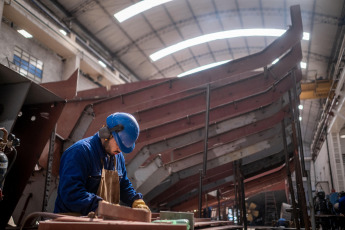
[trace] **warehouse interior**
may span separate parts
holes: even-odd
[[[323,218],[315,207],[317,193],[323,191],[330,200],[345,190],[345,172],[344,39],[345,1],[307,0],[303,1],[287,0],[170,0],[160,1],[116,0],[74,0],[0,0],[1,25],[0,30],[0,131],[0,154],[8,160],[5,171],[1,161],[0,228],[13,229],[66,229],[67,222],[62,226],[51,220],[58,188],[60,158],[65,150],[80,139],[93,135],[103,126],[108,115],[118,111],[132,114],[140,125],[140,134],[132,153],[124,154],[129,179],[151,209],[153,219],[165,212],[193,214],[193,229],[272,229],[280,218],[284,218],[292,229],[324,229]],[[150,223],[128,227],[125,229],[169,229],[178,225],[155,225]],[[340,214],[333,213],[335,229],[344,229],[335,224],[345,220]],[[128,9],[136,5],[140,12],[130,18]],[[24,226],[32,213],[37,221],[30,226]],[[106,223],[99,222],[99,229],[106,229]],[[154,2],[153,6],[145,8],[147,2]]]

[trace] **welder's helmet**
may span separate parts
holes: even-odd
[[[120,149],[123,153],[128,153],[132,152],[135,147],[135,143],[139,135],[140,129],[139,131],[139,126],[135,118],[130,114],[121,112],[117,112],[108,116],[106,120],[106,123],[111,135],[113,136],[117,143]]]
[[[319,198],[324,199],[325,197],[325,192],[323,191],[319,191],[318,190],[317,195]]]

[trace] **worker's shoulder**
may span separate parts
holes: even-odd
[[[73,155],[77,154],[78,155],[82,153],[89,152],[92,148],[92,143],[90,142],[90,138],[87,138],[80,140],[75,143],[68,148],[66,149],[64,154],[69,155]]]

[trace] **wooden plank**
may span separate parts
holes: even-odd
[[[98,216],[101,217],[106,220],[123,220],[136,221],[147,222],[151,222],[151,212],[147,210],[144,209],[132,208],[124,206],[116,205],[107,202],[101,201],[99,202],[98,211]]]

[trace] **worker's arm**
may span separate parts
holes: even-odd
[[[60,168],[60,180],[59,184],[58,193],[60,204],[55,205],[58,207],[54,212],[74,212],[79,213],[83,215],[87,215],[90,211],[94,211],[97,209],[99,200],[103,200],[99,196],[95,195],[100,178],[101,177],[97,178],[97,175],[93,175],[96,177],[89,177],[90,164],[92,164],[91,160],[85,152],[89,150],[83,146],[79,146],[79,148],[73,148],[66,152],[64,154],[61,161]],[[94,193],[87,191],[87,186],[89,191],[91,190],[95,190]]]
[[[121,201],[125,203],[129,206],[132,207],[132,205],[135,200],[142,199],[143,197],[141,193],[137,193],[133,187],[131,182],[130,181],[127,176],[127,173],[125,165],[125,161],[122,153],[121,153],[116,156],[117,160],[117,168],[120,178],[120,197]]]

